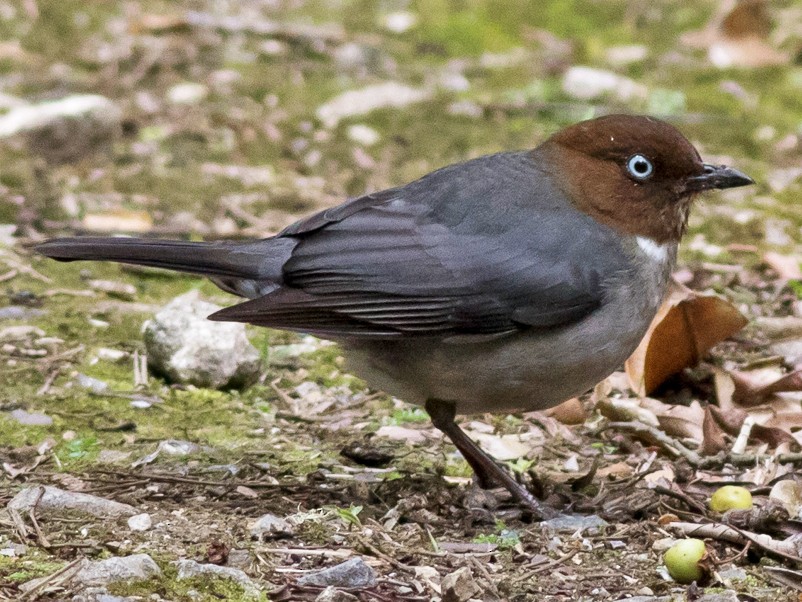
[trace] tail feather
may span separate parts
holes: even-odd
[[[45,256],[61,261],[92,260],[107,261],[155,267],[214,277],[278,281],[281,277],[281,269],[295,243],[290,239],[267,239],[251,242],[197,242],[115,237],[79,237],[53,239],[36,246],[35,250]]]

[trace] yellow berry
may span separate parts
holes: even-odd
[[[698,539],[685,539],[677,542],[664,554],[664,562],[671,577],[676,581],[683,584],[688,584],[694,581],[698,581],[704,574],[704,570],[700,562],[706,555],[706,548],[704,542]]]
[[[749,510],[753,506],[751,493],[743,487],[730,485],[725,485],[717,490],[712,496],[709,503],[710,509],[716,512],[722,513],[732,509],[743,510]]]

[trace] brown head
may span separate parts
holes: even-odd
[[[578,207],[599,221],[627,234],[648,237],[658,243],[677,242],[684,232],[690,205],[695,195],[706,190],[736,187],[753,183],[750,177],[732,168],[705,164],[691,143],[673,126],[651,117],[624,115],[611,115],[576,124],[557,133],[534,151],[545,158],[550,171],[559,169],[554,178]]]

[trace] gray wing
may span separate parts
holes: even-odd
[[[333,337],[391,338],[415,336],[502,335],[528,328],[549,328],[581,319],[603,302],[603,282],[626,262],[617,237],[607,228],[571,207],[553,187],[549,176],[537,170],[529,152],[496,154],[439,170],[409,185],[356,199],[296,223],[278,236],[298,241],[284,267],[281,287],[254,300],[218,312],[213,319],[245,322]]]

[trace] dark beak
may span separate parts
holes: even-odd
[[[753,184],[754,182],[749,176],[733,168],[726,166],[717,166],[709,164],[704,164],[704,174],[688,178],[683,192],[688,193],[700,192],[713,189],[722,189],[738,187]]]

